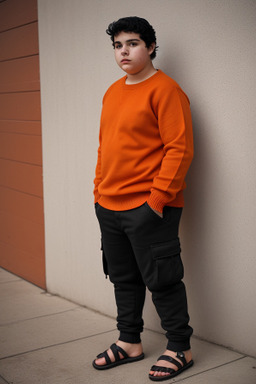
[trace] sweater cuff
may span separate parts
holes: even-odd
[[[170,201],[169,195],[162,193],[153,190],[151,193],[147,202],[149,206],[157,211],[162,213],[163,211],[164,206]]]

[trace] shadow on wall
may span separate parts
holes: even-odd
[[[202,301],[205,309],[211,299],[208,295],[206,287],[210,277],[205,274],[207,259],[206,252],[201,251],[208,248],[208,235],[205,237],[199,236],[203,227],[205,233],[212,230],[211,222],[206,207],[211,203],[208,199],[208,183],[206,179],[211,175],[215,166],[211,161],[210,154],[212,143],[207,143],[207,132],[203,129],[207,126],[207,122],[197,108],[196,101],[193,100],[191,111],[192,111],[195,155],[186,179],[187,187],[185,191],[185,205],[182,216],[180,230],[182,254],[185,270],[185,277],[184,281],[187,288],[188,302],[192,328],[193,326],[193,318],[197,317],[196,321],[197,329],[194,329],[194,333],[199,336],[197,331],[204,322],[210,323],[208,317],[212,314],[208,311],[202,312]],[[145,310],[145,328],[154,329],[163,333],[164,332],[160,325],[160,321],[153,308],[151,301],[151,293],[147,291]],[[175,71],[169,72],[167,67],[172,65],[165,62],[165,66],[158,66],[168,75],[175,79]],[[186,92],[185,86],[184,91]]]
[[[217,328],[222,326],[221,319],[216,311],[217,301],[216,296],[214,302],[215,312],[213,317],[213,311],[211,305],[213,298],[216,285],[220,285],[222,281],[217,281],[219,264],[211,260],[214,253],[214,242],[218,237],[218,233],[221,223],[216,222],[216,216],[221,207],[215,206],[217,202],[212,200],[212,192],[217,191],[216,182],[218,178],[214,176],[218,171],[213,152],[215,152],[214,143],[210,142],[207,130],[211,125],[199,111],[194,101],[192,110],[195,155],[186,179],[187,185],[187,190],[185,190],[185,205],[181,222],[180,234],[182,247],[182,257],[185,268],[185,282],[187,289],[189,311],[191,318],[191,326],[195,320],[194,334],[200,336],[202,330],[205,330],[206,324],[208,325],[209,338],[211,338],[211,324],[215,323],[213,328]],[[215,217],[211,214],[215,212]]]

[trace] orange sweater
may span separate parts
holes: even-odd
[[[130,85],[125,84],[126,77],[121,78],[108,89],[103,99],[103,104],[100,128],[100,142],[97,161],[94,193],[96,202],[108,209],[118,211],[132,209],[141,205],[147,201],[150,206],[158,211],[162,212],[164,205],[179,207],[184,206],[183,190],[185,186],[184,180],[193,156],[193,141],[191,116],[188,98],[177,83],[160,70],[156,74],[141,83]]]

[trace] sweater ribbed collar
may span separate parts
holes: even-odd
[[[125,84],[127,76],[125,76],[122,78],[123,82],[123,86],[126,90],[130,90],[137,89],[141,87],[143,87],[147,85],[156,80],[156,77],[159,77],[163,72],[161,70],[157,69],[157,72],[152,75],[152,76],[145,80],[141,82],[134,84]]]

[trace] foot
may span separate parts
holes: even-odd
[[[141,343],[135,344],[126,343],[119,340],[115,343],[119,346],[127,353],[129,357],[136,357],[142,354],[143,352],[142,344]],[[103,357],[95,360],[95,363],[98,365],[102,365],[102,366],[107,364],[106,359]],[[111,350],[112,349],[108,349],[107,353],[112,363],[113,361],[114,363],[115,359],[114,356]],[[125,357],[119,352],[120,359],[122,359]]]
[[[163,360],[158,360],[156,364],[154,365],[169,368],[170,368],[176,371],[178,370],[178,367],[175,365],[167,361]],[[183,366],[183,364],[181,360],[177,357],[176,356],[177,352],[166,350],[163,354],[171,357],[175,359]],[[149,374],[156,377],[165,376],[171,375],[167,372],[151,371],[150,370]],[[184,355],[187,363],[189,363],[192,359],[192,355],[191,350],[187,350],[189,351],[184,351]]]

